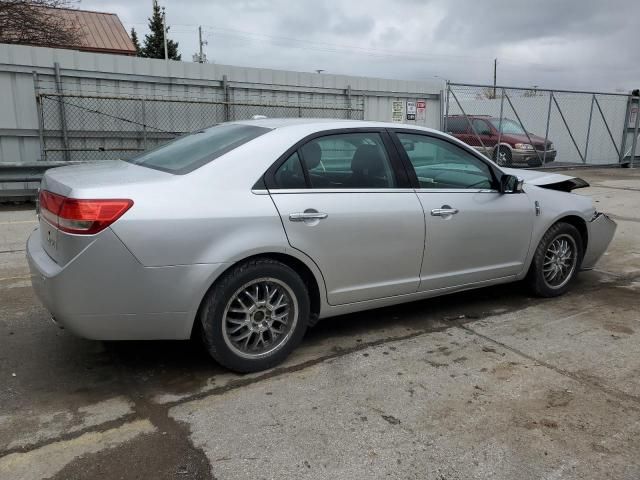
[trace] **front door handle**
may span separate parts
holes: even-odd
[[[441,207],[443,208],[432,209],[431,211],[431,215],[434,216],[439,216],[441,217],[453,215],[459,213],[459,209],[453,208],[449,207],[451,206],[445,205]]]
[[[293,222],[299,222],[307,220],[319,220],[326,219],[329,214],[315,211],[304,211],[306,212],[292,213],[289,216],[289,220]]]

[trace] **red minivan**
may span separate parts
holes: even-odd
[[[491,158],[500,165],[507,166],[522,164],[529,166],[539,166],[544,163],[555,161],[556,153],[553,143],[547,140],[545,145],[544,138],[524,130],[519,122],[506,118],[500,119],[496,117],[477,115],[454,115],[447,117],[447,133],[463,141]],[[499,128],[503,131],[499,135]]]

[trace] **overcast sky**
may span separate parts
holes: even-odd
[[[202,25],[207,44],[204,48],[209,61],[224,64],[304,71],[320,69],[333,73],[417,80],[432,80],[439,77],[461,82],[492,83],[493,59],[498,57],[498,84],[612,91],[640,88],[640,0],[260,0],[160,0],[166,7],[170,38],[178,41],[183,60],[190,61],[198,46],[197,26]],[[81,0],[79,8],[116,12],[129,31],[134,26],[142,39],[147,30],[147,19],[150,15],[152,0]]]

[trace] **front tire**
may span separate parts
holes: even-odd
[[[234,267],[223,275],[209,292],[204,301],[200,316],[204,343],[209,353],[217,362],[233,371],[244,373],[268,369],[282,362],[300,342],[307,329],[310,308],[308,291],[305,284],[296,272],[285,264],[269,259],[256,259]]]
[[[574,225],[563,222],[557,222],[547,231],[541,240],[537,248],[527,277],[527,281],[534,294],[543,297],[555,297],[565,293],[576,276],[583,258],[584,249],[581,235]]]

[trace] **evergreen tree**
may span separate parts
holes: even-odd
[[[133,27],[130,34],[131,39],[136,51],[136,56],[141,57],[139,56],[143,56],[142,53],[143,53],[138,38],[137,33]]]
[[[148,19],[150,33],[145,35],[144,44],[142,51],[142,56],[150,58],[164,59],[163,14],[156,0],[153,4],[153,10],[152,17]],[[178,52],[178,43],[167,38],[167,46],[168,58],[174,60],[181,60],[181,56]],[[166,28],[168,33],[169,27]]]

